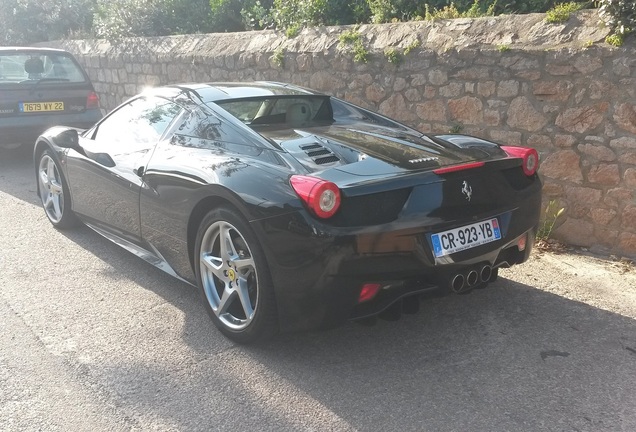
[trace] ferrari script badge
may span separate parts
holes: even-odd
[[[463,181],[462,188],[461,192],[463,193],[468,201],[470,201],[472,197],[472,187],[466,182],[468,181]]]

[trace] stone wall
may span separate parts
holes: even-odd
[[[503,143],[533,147],[540,151],[545,203],[554,199],[566,212],[558,221],[554,235],[567,243],[627,256],[636,256],[636,48],[631,41],[619,50],[602,43],[608,31],[599,27],[595,11],[582,11],[562,25],[547,25],[542,14],[489,18],[360,26],[358,30],[370,55],[368,63],[356,63],[350,48],[339,46],[338,36],[350,27],[307,29],[293,39],[272,31],[123,40],[115,43],[104,41],[69,41],[53,44],[74,52],[93,80],[104,107],[109,109],[146,87],[179,82],[270,80],[294,83],[327,92],[394,117],[425,132],[459,131]],[[393,47],[399,55],[399,65],[388,61],[384,51]]]

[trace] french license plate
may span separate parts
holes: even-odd
[[[64,111],[64,102],[35,102],[27,103],[29,102],[19,103],[19,111],[25,113],[47,112],[58,111]]]
[[[465,250],[497,240],[501,238],[501,232],[496,218],[484,221],[438,233],[432,235],[433,250],[435,257],[440,257]]]

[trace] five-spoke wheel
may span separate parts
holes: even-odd
[[[61,171],[58,165],[49,150],[45,150],[39,158],[38,171],[39,193],[43,207],[48,218],[54,226],[61,228],[69,228],[74,222],[74,216],[65,198],[67,194],[67,187]]]
[[[253,233],[242,217],[232,210],[223,207],[210,212],[202,222],[198,233],[196,245],[197,259],[196,264],[197,276],[207,308],[214,322],[224,334],[237,341],[245,343],[264,339],[274,333],[276,328],[275,308],[269,275],[258,243]]]

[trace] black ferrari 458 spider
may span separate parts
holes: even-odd
[[[540,214],[541,183],[537,175],[538,155],[534,149],[506,146],[463,135],[426,135],[375,113],[330,96],[286,84],[270,83],[178,84],[154,89],[127,101],[87,131],[55,126],[38,138],[34,154],[38,193],[48,218],[57,228],[68,228],[79,220],[119,245],[174,276],[198,286],[212,320],[222,333],[239,343],[261,341],[279,331],[327,327],[347,320],[416,311],[419,294],[432,289],[460,293],[495,281],[499,269],[528,260]]]

